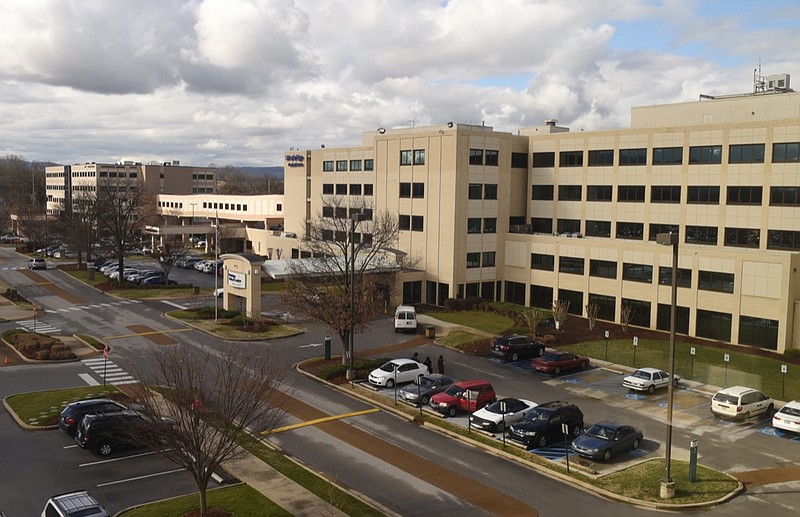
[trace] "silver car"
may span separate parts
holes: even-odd
[[[447,389],[455,381],[451,378],[440,374],[429,374],[419,378],[414,383],[404,386],[402,390],[398,393],[400,399],[412,405],[418,406],[419,404],[426,405],[429,401],[431,396]]]

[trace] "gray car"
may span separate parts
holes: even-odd
[[[447,389],[455,381],[451,378],[440,374],[429,374],[419,378],[417,381],[402,388],[398,394],[401,400],[415,406],[427,404],[431,396]]]

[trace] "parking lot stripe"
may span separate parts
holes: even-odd
[[[115,485],[124,483],[146,479],[151,478],[182,472],[187,470],[184,468],[183,468],[146,475],[140,476],[103,483],[96,485],[98,487],[102,487]]]

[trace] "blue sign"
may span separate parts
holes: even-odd
[[[287,166],[292,167],[304,167],[304,156],[300,154],[294,154],[292,155],[286,155],[285,157],[287,164]]]

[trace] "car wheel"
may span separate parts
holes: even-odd
[[[673,380],[673,387],[678,387],[679,383],[679,381],[677,378]]]
[[[583,369],[584,369],[588,368],[589,364],[588,362],[584,361],[582,363],[581,361],[580,368]]]
[[[537,448],[542,448],[546,446],[547,444],[547,439],[545,435],[540,435],[542,436],[536,437],[535,441],[534,441]]]
[[[632,449],[635,450],[639,448],[640,444],[640,441],[637,437],[632,444]]]
[[[457,413],[457,410],[455,406],[450,406],[447,410],[447,415],[452,418],[453,417],[455,417]]]
[[[772,415],[774,408],[774,404],[770,404],[767,409],[766,413],[769,415]]]
[[[105,442],[102,443],[97,446],[97,453],[101,456],[108,456],[113,450],[112,444]]]
[[[390,389],[394,387],[395,383],[393,379],[388,379],[385,384],[386,388]]]
[[[572,430],[572,434],[573,438],[578,437],[581,433],[583,427],[583,423],[580,423],[573,426]]]
[[[554,368],[553,372],[555,375],[559,375],[561,372],[560,366],[559,368],[558,366]]]
[[[519,358],[518,353],[514,352],[516,353],[512,353],[511,357],[511,361],[517,361]]]
[[[647,390],[649,394],[653,394],[655,390],[655,386],[654,385],[650,385]]]
[[[505,425],[502,421],[497,424],[497,430],[496,432],[501,434],[504,433],[505,429]]]
[[[746,412],[744,415],[744,420],[747,421],[750,419],[750,412]]]
[[[429,401],[429,397],[426,395],[427,396],[423,396],[421,400],[421,405],[427,405]]]
[[[607,449],[603,454],[603,460],[605,461],[609,461],[612,457],[612,453],[611,449]]]
[[[543,346],[542,348],[538,349],[538,351],[537,355],[540,357],[544,355],[545,349]]]

